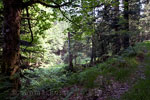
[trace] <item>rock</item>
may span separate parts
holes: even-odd
[[[116,84],[114,84],[112,85],[113,89],[117,89],[117,88]]]
[[[103,90],[97,90],[95,94],[97,95],[95,96],[101,97],[103,92],[101,91]]]

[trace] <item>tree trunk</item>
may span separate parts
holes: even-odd
[[[113,54],[116,54],[120,51],[121,47],[121,43],[119,34],[118,33],[120,24],[119,26],[119,16],[120,18],[119,11],[120,11],[119,6],[120,5],[119,0],[116,0],[114,1],[116,5],[114,8],[115,10],[114,16],[115,16],[114,22],[115,20],[115,30],[116,34],[114,38],[114,42],[115,50],[113,50]]]
[[[130,44],[129,41],[129,33],[128,35],[129,29],[129,0],[124,0],[124,18],[126,21],[125,25],[124,26],[124,30],[128,31],[124,34],[123,42],[123,45],[124,49],[128,48]]]
[[[77,64],[77,55],[75,55],[74,58],[74,66],[78,65]]]
[[[95,63],[96,59],[96,49],[95,45],[96,47],[95,43],[94,38],[95,40],[95,34],[93,34],[92,37],[92,44],[91,57],[90,64],[93,65]]]
[[[114,3],[117,5],[113,8],[115,9],[114,14],[115,19],[114,17],[115,28],[116,34],[117,32],[119,29],[118,30],[119,26],[118,23],[119,25],[119,0],[115,0]]]
[[[20,85],[19,75],[16,74],[19,72],[19,65],[20,53],[19,55],[20,48],[19,44],[20,36],[20,30],[21,12],[21,8],[19,7],[22,0],[3,0],[4,8],[4,16],[3,31],[4,39],[3,54],[2,73],[5,75],[9,76],[8,82],[9,80],[12,84],[11,92],[9,93],[14,93],[15,95],[18,89],[19,89]]]
[[[71,50],[71,35],[69,31],[68,34],[68,47],[69,59],[69,70],[72,71],[73,71],[73,61],[72,63],[73,59],[73,58]]]

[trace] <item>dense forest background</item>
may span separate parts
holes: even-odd
[[[150,29],[149,16],[150,4],[149,0],[51,0],[2,0],[0,3],[0,59],[0,99],[5,100],[73,100],[145,100],[149,100],[150,95],[149,90],[145,90],[150,88],[148,85],[150,83],[150,79],[146,77],[150,75],[149,69],[150,51],[149,53],[150,45]],[[132,92],[128,94],[129,88],[133,88]],[[139,92],[135,92],[137,88]]]

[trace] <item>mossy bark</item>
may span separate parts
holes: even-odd
[[[19,69],[20,49],[19,43],[20,39],[20,29],[21,13],[21,9],[20,5],[22,1],[23,0],[3,0],[4,8],[4,18],[3,29],[4,41],[3,52],[2,59],[3,57],[2,68],[2,73],[5,75],[9,76],[9,78],[8,80],[12,83],[12,87],[11,90],[16,93],[20,86],[19,74],[18,76],[17,74],[19,71]]]

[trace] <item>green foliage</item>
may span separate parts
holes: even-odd
[[[150,41],[145,41],[141,43],[137,43],[134,48],[135,48],[135,49],[137,53],[146,52],[146,50],[150,50],[150,46],[148,45],[150,45]]]
[[[149,86],[150,82],[150,77],[149,79],[150,74],[150,70],[149,63],[145,72],[146,78],[144,81],[143,79],[138,81],[130,91],[123,95],[122,99],[120,100],[133,100],[131,99],[138,100],[149,100],[150,96],[150,84]]]
[[[145,53],[144,58],[145,56],[144,61],[142,64],[142,66],[145,66],[146,67],[144,71],[144,73],[146,77],[147,78],[138,80],[138,82],[134,85],[132,89],[128,90],[130,91],[126,93],[122,96],[121,100],[134,100],[132,99],[137,100],[149,100],[150,96],[150,84],[149,86],[150,82],[150,77],[149,79],[150,73],[150,65],[149,67],[150,63],[149,61],[150,59],[150,51],[149,53],[150,47],[149,48],[150,44],[149,41],[146,41],[142,43],[138,43],[135,47],[137,52],[140,53]]]
[[[79,74],[80,79],[79,82],[79,83],[84,85],[85,87],[89,88],[93,88],[95,86],[94,82],[99,74],[100,74],[100,71],[96,68],[91,68],[87,69]]]
[[[97,69],[99,68],[94,67],[96,68],[89,68],[85,70],[82,72],[75,73],[73,74],[69,77],[68,76],[68,80],[67,83],[70,84],[79,84],[87,88],[93,88],[97,86],[94,82],[98,76],[99,74],[100,76],[100,70]]]
[[[27,79],[22,79],[23,85],[22,89],[22,93],[32,90],[40,91],[44,90],[51,91],[56,91],[58,90],[66,84],[65,81],[66,83],[67,78],[65,72],[64,67],[56,67],[52,68],[45,68],[35,69],[34,71],[26,70],[22,72],[26,74],[28,75],[26,75]],[[31,84],[27,84],[28,81]]]
[[[12,85],[12,83],[8,81],[9,77],[9,76],[0,75],[0,92],[1,90],[0,95],[0,99],[3,100],[1,99],[6,100],[11,98],[8,96],[10,92]]]
[[[134,47],[130,47],[126,49],[122,54],[122,56],[127,57],[135,57],[137,53],[137,50],[136,52]]]
[[[54,66],[54,65],[63,63],[62,58],[61,60],[61,55],[56,53],[63,49],[64,44],[66,40],[66,36],[67,35],[63,34],[64,30],[68,27],[68,23],[64,22],[57,22],[57,21],[52,24],[53,27],[51,29],[49,25],[49,29],[44,31],[44,34],[40,34],[42,33],[36,31],[35,29],[34,32],[35,33],[36,33],[34,36],[34,40],[33,42],[34,46],[30,47],[29,47],[26,49],[34,52],[22,52],[22,56],[23,55],[31,59],[28,60],[33,63],[38,62],[38,63],[42,63],[41,67],[42,66],[43,67],[47,66],[46,67]],[[29,40],[31,39],[27,38],[31,36],[28,34],[24,35],[22,35],[21,39],[24,40],[31,41]],[[23,47],[21,48],[25,48],[27,47]],[[43,24],[44,26],[46,25],[44,24]],[[66,26],[63,26],[64,25]]]
[[[65,41],[66,41],[66,36],[64,31],[69,27],[69,24],[67,22],[63,21],[57,21],[57,18],[61,15],[59,15],[58,11],[54,10],[50,8],[47,8],[39,4],[35,4],[37,5],[34,5],[34,10],[32,10],[32,7],[29,7],[30,18],[35,19],[37,20],[30,20],[33,33],[34,40],[32,41],[33,46],[25,47],[27,46],[21,46],[21,51],[22,49],[21,55],[27,57],[25,58],[29,58],[23,62],[28,62],[32,65],[34,64],[38,66],[44,67],[48,67],[53,66],[57,64],[62,64],[63,62],[61,54],[59,52],[63,49]],[[30,42],[31,41],[31,37],[30,34],[21,34],[21,40],[22,40]],[[27,20],[23,20],[25,21],[22,21],[23,26],[21,28],[22,31],[29,32],[30,30],[24,25],[28,25],[27,22]],[[26,11],[23,11],[23,14],[26,14]]]
[[[3,6],[2,1],[0,1],[0,7],[2,10]]]
[[[126,59],[123,58],[121,62],[119,58],[118,63],[117,61],[116,65],[112,66],[115,67],[114,71],[111,72],[111,74],[114,78],[115,76],[115,79],[120,81],[124,81],[128,78],[129,78],[132,73],[134,72],[138,65],[138,63],[135,58],[136,57],[132,58],[124,58]]]
[[[29,12],[32,18],[37,20],[32,20],[33,25],[31,26],[37,25],[32,28],[34,35],[34,39],[33,44],[37,46],[27,48],[22,45],[21,49],[25,49],[32,51],[36,51],[36,53],[30,52],[21,52],[23,56],[29,57],[28,62],[33,63],[41,63],[40,67],[48,67],[46,68],[34,69],[33,71],[27,70],[23,70],[23,73],[27,73],[27,79],[22,79],[23,84],[22,91],[23,92],[30,90],[36,90],[40,91],[44,89],[45,90],[55,91],[61,88],[66,85],[70,85],[78,83],[88,88],[92,88],[96,86],[95,81],[99,75],[109,76],[113,76],[116,80],[123,81],[131,75],[138,65],[137,61],[134,54],[140,54],[140,52],[147,52],[144,48],[150,48],[146,41],[142,44],[139,44],[133,48],[131,47],[124,51],[123,55],[115,57],[109,59],[105,62],[98,64],[91,68],[86,68],[81,72],[77,71],[77,73],[73,73],[67,72],[65,67],[60,67],[55,65],[59,64],[63,64],[63,57],[59,54],[61,50],[67,47],[65,44],[67,35],[62,34],[68,27],[68,31],[73,33],[74,40],[78,40],[71,43],[73,50],[71,50],[80,62],[80,64],[86,64],[90,62],[89,54],[91,54],[86,52],[87,48],[89,53],[89,48],[91,47],[90,43],[92,42],[87,43],[86,39],[87,37],[91,39],[92,35],[98,31],[98,33],[103,33],[107,34],[105,27],[109,33],[113,34],[113,28],[111,28],[111,25],[105,25],[107,22],[103,17],[105,16],[99,16],[98,10],[96,16],[95,14],[96,8],[94,7],[104,4],[104,6],[112,7],[110,10],[118,5],[119,2],[112,3],[112,0],[101,0],[97,1],[93,0],[76,0],[72,3],[78,6],[71,5],[65,8],[61,7],[60,9],[52,9],[46,8],[41,5],[34,5],[34,10],[32,10],[32,7],[29,7]],[[62,16],[58,12],[59,10],[63,10],[62,12],[66,10],[67,17],[71,18],[72,23],[70,24],[63,21],[59,22],[55,20]],[[124,26],[124,24],[128,24],[128,21],[121,15],[118,20],[120,21],[117,24]],[[49,0],[45,0],[46,3],[54,5],[62,4],[63,0],[55,0],[55,3]],[[143,86],[149,84],[149,80],[145,80],[145,82],[139,82],[134,88],[138,87],[142,89],[139,85]],[[21,40],[31,41],[29,33],[21,36]],[[122,29],[117,32],[123,34],[131,34],[126,29]],[[0,83],[0,89],[6,87],[7,83]],[[97,24],[96,20],[104,20],[100,26]],[[82,46],[89,46],[86,48],[82,48],[86,51],[79,51]],[[113,20],[108,20],[108,24],[112,24]],[[148,70],[145,72],[148,77],[149,75],[149,67]],[[3,8],[1,0],[0,2],[0,8]],[[103,27],[105,32],[99,32]],[[78,71],[82,66],[76,66]],[[49,66],[56,66],[54,68],[49,68]],[[30,1],[28,0],[23,0],[23,2]],[[144,91],[142,95],[147,91],[143,89]],[[139,100],[142,99],[139,94]],[[29,28],[24,30],[29,31]],[[126,2],[125,5],[129,5]],[[84,41],[78,41],[82,39]],[[82,61],[80,58],[78,57],[82,57]],[[112,13],[113,14],[113,11],[109,11]],[[113,18],[115,16],[110,16]],[[133,94],[135,92],[133,89]],[[71,92],[69,96],[73,93]],[[60,18],[60,20],[62,19],[64,18]],[[22,27],[22,29],[24,28],[26,27]],[[142,46],[145,45],[145,47]],[[26,23],[28,22],[23,22]],[[136,53],[135,51],[136,48]]]
[[[30,79],[30,84],[26,84],[27,81],[24,79],[22,79],[23,85],[25,87],[22,87],[22,94],[30,90],[40,91],[44,90],[49,91],[57,91],[64,87],[65,86],[74,85],[74,84],[83,86],[86,88],[92,88],[99,87],[99,84],[101,83],[98,83],[94,80],[97,80],[98,76],[104,76],[105,79],[106,77],[106,85],[108,81],[109,82],[108,78],[112,77],[118,81],[124,81],[130,78],[130,75],[136,71],[139,64],[139,63],[136,58],[136,56],[131,57],[129,56],[115,56],[111,58],[110,58],[105,62],[101,63],[89,68],[85,68],[82,70],[75,73],[67,71],[65,66],[59,66],[51,68],[45,68],[35,69],[34,71],[30,71],[28,70],[24,71],[25,75]],[[135,85],[131,91],[123,96],[123,100],[130,100],[134,98],[137,98],[137,100],[141,100],[143,97],[143,100],[149,100],[146,98],[149,98],[149,92],[148,92],[150,81],[149,79],[150,71],[149,63],[150,53],[148,52],[146,57],[144,61],[145,61],[147,68],[147,70],[145,70],[146,80],[139,80],[139,82]],[[66,98],[68,98],[73,92],[74,91],[71,91]],[[78,67],[83,67],[81,66],[75,66]],[[146,44],[145,44],[145,45],[149,46]]]
[[[40,48],[44,50],[43,54],[41,55],[43,56],[42,60],[40,56],[39,58],[43,63],[47,63],[45,65],[51,66],[55,66],[54,65],[63,63],[62,58],[61,60],[61,55],[56,53],[59,52],[61,50],[63,50],[63,47],[66,40],[66,38],[65,40],[66,36],[67,35],[63,34],[63,32],[68,26],[66,25],[69,25],[65,22],[54,22],[56,23],[52,26],[54,27],[50,29],[45,31],[45,34],[43,35],[44,36],[39,38],[39,42],[38,46],[42,47]],[[63,24],[65,24],[64,28],[63,26],[62,28]]]
[[[141,80],[129,91],[131,92],[126,93],[122,98],[121,100],[134,100],[132,99],[137,100],[149,100],[150,96],[150,91],[149,93],[150,87],[149,83],[150,85],[150,80]]]
[[[122,57],[118,56],[120,57],[116,57],[108,59],[106,62],[99,64],[96,65],[96,66],[89,68],[85,69],[84,68],[82,72],[80,72],[72,74],[68,82],[68,83],[73,84],[79,83],[80,84],[88,88],[92,88],[98,85],[95,83],[94,82],[97,78],[99,75],[104,75],[106,77],[113,77],[117,80],[120,81],[124,81],[128,78],[129,78],[131,74],[135,71],[139,63],[137,61],[135,57]]]

